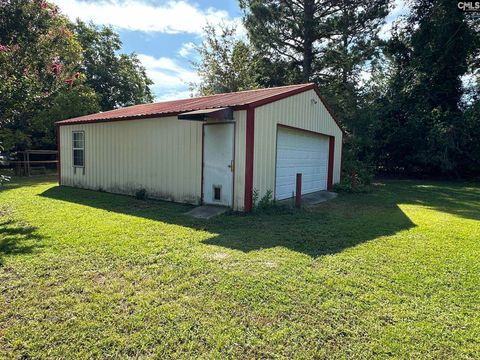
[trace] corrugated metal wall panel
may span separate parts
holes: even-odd
[[[246,110],[234,111],[234,117],[236,122],[235,129],[235,166],[234,189],[234,210],[241,211],[244,209],[245,180],[245,152],[246,130]]]
[[[336,137],[335,146],[333,181],[335,183],[339,182],[340,178],[341,162],[342,140],[342,133],[329,113],[318,97],[314,90],[310,90],[269,104],[268,104],[255,109],[254,166],[253,180],[254,188],[258,190],[260,198],[269,190],[275,191],[275,183],[276,145],[277,124],[280,124],[317,132]]]
[[[175,117],[166,118],[71,125],[60,126],[61,160],[62,185],[133,195],[137,190],[145,188],[148,194],[153,197],[181,202],[196,203],[201,199],[202,122],[180,121]],[[246,111],[234,111],[234,117],[236,121],[235,148],[234,210],[243,210],[245,169],[245,139]],[[72,131],[85,131],[85,176],[80,168],[74,171],[72,164]]]
[[[180,121],[175,117],[165,118],[60,126],[61,162],[62,184],[96,190],[100,189],[115,193],[134,194],[137,190],[145,188],[150,196],[179,202],[198,203],[201,195],[201,173],[202,141],[201,122]],[[74,170],[72,162],[72,131],[85,131],[85,175],[81,169]]]

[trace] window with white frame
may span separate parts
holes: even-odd
[[[75,131],[71,134],[73,134],[72,144],[73,156],[73,166],[76,167],[84,167],[85,153],[85,135],[83,131]]]

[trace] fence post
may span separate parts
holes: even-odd
[[[301,199],[302,181],[302,175],[301,173],[297,173],[296,176],[296,186],[295,203],[295,207],[297,208],[301,208]]]

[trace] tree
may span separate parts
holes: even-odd
[[[61,92],[66,90],[73,81],[78,71],[81,58],[81,46],[68,28],[68,19],[58,14],[58,10],[55,6],[43,1],[17,0],[9,0],[0,2],[0,138],[4,138],[4,145],[7,150],[30,148],[32,141],[32,117],[36,112],[45,108],[49,102]]]
[[[461,174],[464,161],[464,142],[468,132],[461,104],[464,91],[461,77],[467,73],[469,66],[469,60],[476,51],[475,30],[463,14],[447,0],[416,0],[411,2],[412,12],[405,21],[397,26],[389,43],[386,53],[390,60],[392,73],[387,92],[381,101],[386,104],[378,114],[381,118],[376,134],[376,142],[377,154],[382,166],[388,169],[403,169],[409,172],[420,172],[432,174]]]
[[[461,149],[463,150],[460,155],[464,159],[461,163],[462,168],[460,170],[462,174],[470,177],[479,176],[480,174],[480,141],[479,143],[480,135],[480,96],[477,95],[477,99],[466,108],[464,119],[464,128],[465,126],[464,137],[462,140]]]
[[[200,57],[200,61],[192,62],[201,80],[199,84],[191,84],[191,89],[201,95],[210,95],[220,93],[247,90],[258,87],[255,76],[255,61],[253,52],[249,45],[236,37],[236,31],[235,27],[221,26],[219,35],[213,26],[207,25],[204,29],[205,39],[201,45],[196,48]]]
[[[245,13],[245,24],[253,44],[257,50],[261,52],[263,56],[276,61],[287,61],[293,66],[297,68],[299,76],[294,82],[307,82],[321,79],[332,74],[329,70],[331,64],[321,60],[328,55],[330,61],[336,57],[332,57],[332,51],[342,50],[348,55],[350,49],[364,47],[368,44],[367,38],[375,35],[386,14],[389,0],[376,0],[372,1],[362,0],[302,0],[240,0],[240,4]],[[351,68],[356,65],[353,61]]]
[[[258,76],[262,80],[270,77],[269,65],[272,63],[289,71],[275,71],[276,77],[285,84],[314,81],[320,86],[323,94],[338,116],[343,126],[347,129],[343,170],[358,168],[370,168],[366,164],[348,160],[361,158],[363,162],[369,161],[370,157],[360,153],[367,138],[360,124],[366,120],[361,111],[363,104],[362,75],[365,71],[367,63],[371,61],[377,51],[379,42],[378,34],[387,14],[391,0],[284,0],[241,0],[240,3],[245,12],[245,24],[252,42],[261,57],[269,60],[257,63],[268,65],[258,68],[258,73],[268,75]],[[363,133],[363,138],[358,137],[359,128]]]
[[[153,101],[149,87],[151,83],[135,54],[117,54],[121,46],[118,35],[108,28],[98,29],[92,25],[87,25],[80,22],[74,24],[60,14],[57,7],[43,0],[5,0],[0,3],[0,139],[8,151],[36,148],[55,148],[54,121],[118,107]]]
[[[4,174],[0,174],[0,190],[1,188],[5,182],[6,182],[10,181],[10,177]],[[4,149],[1,142],[0,143],[0,151],[1,153]]]
[[[34,115],[32,119],[31,126],[33,136],[31,144],[31,148],[40,148],[44,149],[49,148],[56,149],[55,132],[53,122],[71,118],[87,114],[95,113],[100,111],[100,107],[97,94],[89,87],[83,84],[79,84],[66,91],[59,93],[52,101],[48,107]]]
[[[154,99],[149,87],[153,83],[146,75],[145,69],[141,64],[136,54],[117,54],[122,44],[119,35],[108,27],[99,28],[92,24],[86,24],[78,19],[73,29],[83,49],[84,58],[81,64],[81,71],[86,74],[86,84],[98,94],[102,111],[110,110],[115,108],[150,102]]]
[[[340,7],[330,21],[331,36],[325,40],[324,56],[314,59],[314,68],[319,69],[320,73],[314,78],[320,85],[330,105],[335,108],[344,125],[353,133],[363,130],[358,123],[362,102],[364,97],[363,90],[366,84],[362,77],[370,72],[366,64],[377,60],[379,55],[379,46],[381,42],[378,35],[389,9],[389,0],[372,0],[367,2],[363,0],[343,0],[336,2]]]

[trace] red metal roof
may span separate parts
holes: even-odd
[[[250,106],[259,106],[305,91],[312,89],[318,91],[316,87],[312,82],[308,84],[303,84],[261,89],[229,93],[170,101],[137,105],[94,114],[87,115],[57,122],[57,124],[69,124],[99,122],[119,120],[124,120],[170,116],[177,115],[184,112],[225,107],[232,107],[235,109],[243,109]]]

